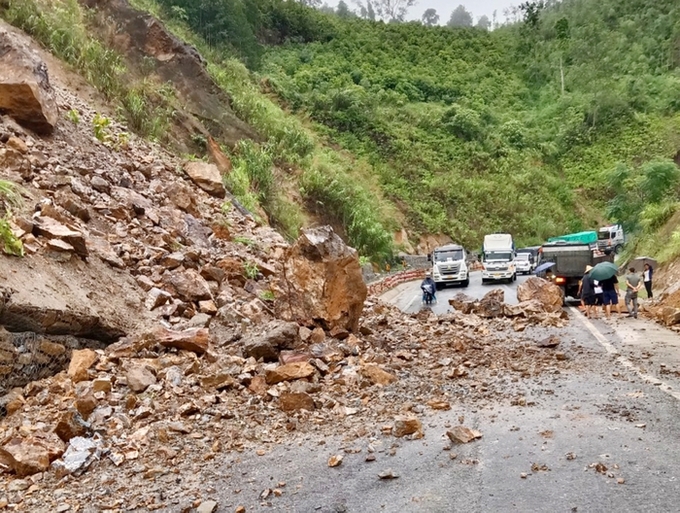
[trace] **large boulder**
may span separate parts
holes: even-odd
[[[19,35],[9,29],[4,24],[0,24],[0,110],[12,117],[21,124],[41,134],[48,134],[52,132],[58,120],[58,109],[54,96],[54,92],[49,82],[47,66]]]
[[[358,331],[359,320],[367,294],[367,288],[364,282],[356,250],[347,246],[329,225],[305,230],[296,243],[286,250],[283,268],[274,285],[277,298],[275,306],[279,317],[290,321],[321,322],[327,330],[337,327],[353,331]]]
[[[520,302],[535,300],[540,302],[546,312],[557,312],[561,310],[563,305],[563,294],[561,288],[553,283],[544,279],[537,277],[531,277],[517,287],[517,297]]]

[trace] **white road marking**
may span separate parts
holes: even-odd
[[[419,299],[421,299],[421,295],[417,294],[419,295],[414,296],[414,297],[408,304],[405,310],[408,311],[416,300]]]
[[[680,401],[680,392],[675,392],[668,383],[648,373],[644,372],[630,360],[619,353],[619,352],[595,326],[592,322],[582,314],[578,308],[574,307],[569,307],[584,325],[609,354],[616,355],[616,362],[628,369],[634,372],[644,381],[657,387],[662,391]]]

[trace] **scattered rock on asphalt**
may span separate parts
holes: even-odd
[[[420,439],[423,435],[423,429],[421,421],[415,417],[400,416],[395,418],[392,433],[394,437],[403,437],[407,435],[415,435]]]
[[[328,462],[328,466],[331,467],[336,467],[342,464],[343,459],[343,455],[334,455],[329,458]]]
[[[452,442],[457,443],[465,444],[482,437],[481,432],[462,426],[454,426],[452,429],[447,431],[446,434]]]
[[[396,479],[400,477],[399,475],[394,472],[391,468],[387,468],[389,469],[384,470],[378,474],[379,479],[384,480]]]

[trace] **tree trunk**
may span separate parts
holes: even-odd
[[[560,69],[561,89],[561,95],[565,95],[565,83],[564,79],[563,60],[561,54],[560,57]]]

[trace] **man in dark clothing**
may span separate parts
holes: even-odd
[[[620,316],[621,312],[620,304],[618,298],[619,294],[618,287],[618,280],[617,276],[613,276],[605,280],[600,280],[600,285],[603,290],[603,303],[605,307],[605,314],[607,319],[611,319],[611,305],[616,305],[617,312]]]
[[[579,293],[585,307],[585,316],[588,317],[597,318],[596,314],[597,310],[595,306],[596,302],[595,300],[594,283],[590,274],[591,269],[592,271],[592,266],[588,265],[585,270],[585,273],[579,285]]]
[[[436,302],[436,295],[435,293],[436,289],[436,285],[434,281],[431,276],[431,273],[428,271],[425,278],[421,284],[421,289],[423,292],[423,302],[427,304],[428,296],[431,296],[432,301]]]

